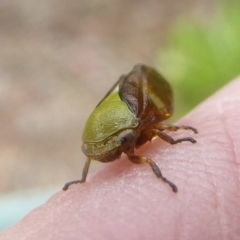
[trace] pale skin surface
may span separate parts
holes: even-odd
[[[119,160],[108,164],[93,175],[89,175],[86,183],[73,185],[66,191],[61,191],[56,194],[44,205],[33,211],[19,223],[0,234],[0,239],[22,240],[20,239],[45,239],[69,240],[82,239],[170,239],[219,239],[240,239],[240,77],[202,104],[180,121],[177,125],[189,125],[198,129],[199,133],[197,136],[190,131],[181,131],[171,134],[175,139],[184,136],[191,136],[198,140],[196,144],[185,142],[173,146],[160,140],[156,140],[152,143],[147,144],[138,151],[139,154],[152,158],[160,168],[164,176],[175,183],[179,189],[179,193],[173,193],[170,187],[155,176],[148,165],[135,165],[129,161],[124,156]]]

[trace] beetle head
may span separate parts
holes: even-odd
[[[108,162],[113,161],[118,158],[119,158],[122,152],[126,152],[127,151],[132,147],[134,147],[134,143],[137,135],[135,130],[131,129],[125,129],[104,140],[104,141],[92,143],[85,142],[82,146],[82,150],[86,156],[92,159],[97,160],[103,162]]]

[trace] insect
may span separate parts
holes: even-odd
[[[110,162],[119,158],[124,152],[130,161],[137,164],[141,164],[145,163],[149,164],[157,177],[160,178],[170,186],[174,193],[178,191],[177,186],[162,175],[161,171],[154,161],[144,156],[139,156],[135,155],[134,150],[147,142],[152,140],[154,137],[158,137],[171,144],[175,144],[186,141],[195,144],[196,140],[190,137],[186,137],[175,140],[164,131],[176,131],[180,129],[188,130],[192,130],[195,134],[198,133],[196,129],[189,126],[176,126],[163,123],[163,121],[167,119],[172,115],[173,109],[173,95],[170,86],[167,82],[157,71],[150,67],[141,64],[137,64],[130,73],[126,75],[122,75],[96,107],[88,119],[82,137],[83,142],[82,149],[87,158],[82,174],[82,179],[66,183],[62,190],[67,190],[70,185],[85,182],[88,172],[91,160],[97,160],[101,162]]]

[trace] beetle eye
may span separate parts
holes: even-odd
[[[136,134],[134,130],[126,130],[122,131],[118,136],[118,140],[121,142],[121,146],[125,149],[129,148],[129,145],[130,147],[135,139]]]

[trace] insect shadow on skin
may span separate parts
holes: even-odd
[[[120,158],[121,154],[125,153],[130,161],[137,164],[148,163],[157,177],[168,183],[174,192],[178,191],[177,186],[162,175],[161,171],[154,161],[144,156],[139,156],[135,155],[134,150],[154,138],[158,137],[171,144],[176,144],[184,141],[194,143],[197,141],[191,137],[186,137],[175,140],[164,131],[192,130],[196,135],[198,132],[195,128],[188,126],[178,126],[162,123],[173,114],[173,96],[171,88],[167,81],[153,68],[138,63],[128,75],[122,75],[96,107],[89,117],[85,126],[82,138],[83,142],[82,149],[87,158],[82,174],[82,179],[66,183],[62,190],[67,190],[70,185],[85,182],[88,172],[91,160],[97,160],[101,162],[110,162]]]

